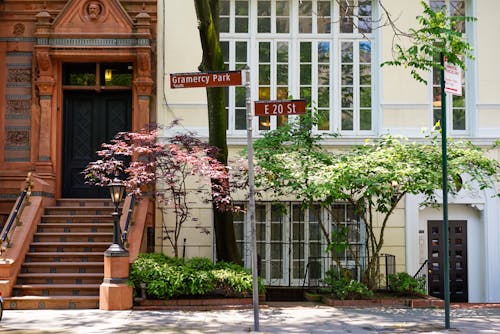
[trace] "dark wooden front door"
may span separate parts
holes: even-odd
[[[450,294],[450,302],[468,302],[467,262],[467,221],[449,221],[449,234]],[[428,248],[429,270],[428,281],[429,295],[439,298],[444,299],[444,250],[442,229],[443,225],[443,221],[428,221]]]
[[[97,159],[96,151],[100,149],[102,143],[110,141],[117,132],[131,130],[131,92],[113,92],[99,93],[88,91],[84,92],[64,92],[64,115],[62,173],[62,197],[79,198],[104,197],[110,196],[107,189],[86,185],[81,173],[88,163]]]

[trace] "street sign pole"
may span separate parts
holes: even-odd
[[[449,261],[449,255],[448,206],[448,182],[447,159],[447,134],[446,111],[446,94],[445,87],[444,70],[441,68],[441,121],[440,123],[442,143],[442,177],[443,181],[442,186],[443,226],[443,247],[444,269],[444,290],[445,312],[445,328],[450,330],[450,292]],[[440,63],[444,68],[444,57],[442,52],[440,58]]]
[[[254,332],[259,332],[259,302],[258,279],[258,263],[257,258],[256,235],[255,208],[255,194],[253,152],[253,118],[251,96],[250,74],[250,70],[247,65],[244,71],[245,75],[246,104],[247,118],[247,142],[248,164],[249,199],[248,212],[248,219],[250,223],[251,233],[251,256],[252,266],[253,288],[253,300],[254,322]]]

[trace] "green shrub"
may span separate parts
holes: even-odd
[[[419,296],[426,295],[425,282],[425,277],[417,279],[405,272],[400,272],[396,274],[392,274],[388,275],[389,285],[391,290],[402,295],[407,296]]]
[[[133,287],[139,287],[143,282],[146,286],[146,293],[149,298],[158,299],[162,299],[173,298],[181,296],[198,295],[212,295],[221,293],[225,296],[231,296],[246,295],[252,292],[252,276],[248,270],[236,264],[224,263],[220,263],[214,264],[209,258],[195,258],[185,261],[173,258],[167,257],[162,254],[141,254],[136,261],[132,264],[130,274],[130,281]],[[263,283],[259,281],[261,291],[263,291]]]
[[[364,284],[353,279],[346,273],[342,273],[336,270],[330,270],[325,273],[324,283],[326,283],[328,287],[323,290],[331,294],[335,297],[341,300],[348,299],[358,299],[369,298],[373,296],[373,292]]]

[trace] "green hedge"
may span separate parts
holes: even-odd
[[[232,296],[246,296],[252,294],[252,275],[248,270],[238,265],[223,262],[214,264],[209,258],[194,258],[187,260],[173,258],[157,253],[140,254],[136,261],[132,264],[130,272],[130,282],[134,288],[140,287],[141,283],[145,283],[147,297],[153,299],[166,299],[187,296],[209,296],[213,295]],[[264,286],[259,278],[259,290],[263,292]]]

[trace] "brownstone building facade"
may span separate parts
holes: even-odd
[[[1,214],[4,221],[19,191],[19,187],[28,172],[33,172],[49,184],[50,193],[46,196],[82,198],[104,196],[84,184],[81,171],[87,163],[95,158],[95,152],[101,143],[110,139],[119,131],[139,129],[154,119],[156,0],[127,1],[109,0],[36,1],[14,0],[0,1],[0,144],[0,199],[2,203]]]

